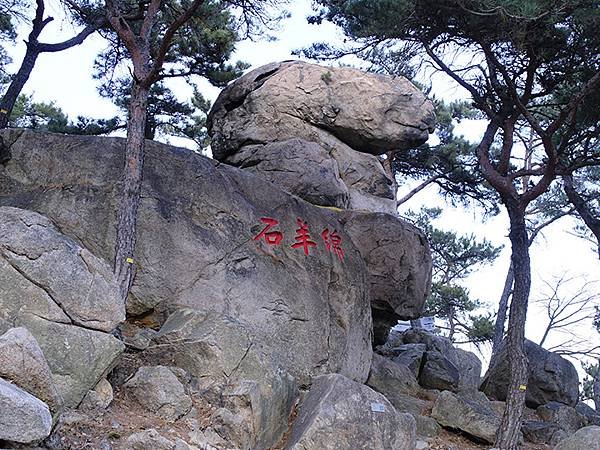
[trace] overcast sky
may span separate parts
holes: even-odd
[[[79,114],[99,118],[113,116],[118,111],[110,102],[98,96],[96,89],[97,83],[91,76],[94,57],[104,46],[103,40],[96,35],[80,46],[57,54],[42,54],[24,91],[33,94],[36,101],[53,101],[74,119]],[[422,204],[442,206],[447,209],[437,226],[463,232],[471,232],[481,237],[486,237],[498,245],[505,244],[505,249],[493,267],[483,268],[470,278],[468,285],[473,295],[495,306],[500,295],[509,260],[509,244],[507,238],[508,223],[505,213],[491,219],[482,224],[480,211],[450,208],[436,195],[434,189],[429,189],[406,204],[407,208],[418,209]],[[573,224],[568,218],[553,225],[538,239],[531,249],[533,282],[532,299],[540,297],[544,279],[549,280],[566,272],[573,276],[579,276],[589,280],[600,279],[600,264],[590,244],[571,236],[567,232]],[[294,50],[309,45],[315,41],[334,41],[341,38],[341,33],[329,24],[318,26],[309,25],[304,18],[310,13],[310,0],[299,0],[291,3],[288,8],[292,14],[292,18],[283,22],[275,33],[280,38],[274,42],[260,41],[239,43],[235,58],[246,61],[255,67],[274,61],[297,58],[290,53]],[[49,5],[47,13],[57,18],[44,32],[40,40],[44,42],[56,42],[72,36],[74,31],[69,23],[61,19],[60,7]],[[443,76],[434,76],[433,81],[433,92],[439,97],[454,99],[464,95],[462,91],[446,81]],[[544,311],[531,306],[527,330],[528,338],[538,340],[545,322]],[[483,124],[465,122],[458,127],[469,139],[477,139],[483,131]],[[14,59],[18,63],[24,52],[24,45],[20,42],[27,36],[20,34],[18,45],[10,51]],[[204,82],[200,82],[204,95],[213,101],[220,91]],[[191,89],[180,82],[175,88],[181,96],[191,95]]]

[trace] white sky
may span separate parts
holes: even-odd
[[[55,54],[42,54],[23,92],[33,93],[36,101],[54,101],[72,118],[81,115],[96,117],[110,117],[118,111],[109,101],[101,98],[96,91],[97,83],[91,76],[94,57],[105,45],[99,36],[92,36],[83,45]],[[432,188],[413,198],[405,206],[416,210],[423,204],[445,206],[445,212],[437,226],[463,232],[472,232],[481,237],[486,237],[496,244],[505,244],[501,257],[491,267],[482,268],[468,280],[468,287],[474,296],[495,305],[500,295],[509,260],[509,243],[507,237],[507,219],[504,213],[482,223],[480,212],[446,207]],[[566,272],[574,276],[581,275],[590,280],[600,279],[600,263],[590,244],[573,237],[567,233],[571,224],[569,220],[562,220],[548,228],[544,235],[539,237],[531,249],[533,282],[532,300],[539,295],[543,279],[547,280]],[[278,30],[273,33],[280,38],[275,42],[260,41],[239,43],[235,58],[247,61],[255,67],[274,61],[297,58],[290,52],[318,41],[332,41],[341,38],[341,34],[330,23],[319,26],[309,25],[304,18],[311,12],[309,0],[299,0],[291,3],[287,9],[292,13],[292,18],[281,23]],[[73,35],[73,26],[62,20],[58,19],[45,29],[40,40],[44,42],[58,42]],[[527,327],[527,336],[533,340],[538,340],[545,323],[544,311],[531,306]],[[448,83],[441,74],[432,78],[433,92],[436,96],[448,99],[461,97],[461,90]],[[475,139],[483,133],[481,125],[465,122],[458,128],[468,138]],[[25,32],[18,37],[19,43],[10,51],[15,61],[19,63],[24,51],[23,39],[27,37]],[[205,82],[200,82],[204,95],[213,101],[220,91]],[[181,95],[191,95],[191,90],[180,81],[174,88]],[[61,18],[60,8],[49,6],[47,14]],[[590,338],[597,339],[597,335],[592,333]]]

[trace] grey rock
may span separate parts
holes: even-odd
[[[374,154],[382,154],[387,151],[415,147],[424,142],[433,127],[434,118],[432,105],[415,86],[402,77],[392,77],[370,74],[352,68],[330,68],[297,61],[268,64],[248,73],[223,90],[209,114],[207,125],[212,139],[213,153],[218,160],[232,154],[246,142],[264,143],[284,140],[300,136],[304,137],[317,136],[319,130],[325,130],[357,150]]]
[[[496,433],[500,423],[500,418],[494,412],[485,395],[475,395],[475,393],[469,398],[455,394],[449,391],[443,391],[439,395],[433,407],[431,415],[441,426],[460,430],[470,435],[490,443],[494,443]]]
[[[57,415],[62,409],[63,401],[54,382],[51,371],[40,347],[35,339],[27,329],[21,327],[8,330],[4,335],[0,336],[0,377],[16,385],[48,405],[53,415]]]
[[[416,378],[418,378],[422,364],[422,361],[427,348],[425,344],[405,344],[393,348],[391,350],[394,355],[393,360],[396,364],[404,365],[408,367]]]
[[[412,415],[398,413],[390,402],[382,395],[341,375],[333,374],[317,377],[301,405],[299,413],[293,425],[286,449],[299,450],[322,450],[366,448],[373,450],[413,450],[415,446],[416,426]]]
[[[27,444],[43,440],[50,434],[52,423],[52,418],[48,406],[40,400],[14,385],[0,378],[0,441],[4,440]]]
[[[436,420],[430,417],[421,415],[415,415],[416,427],[417,436],[428,438],[433,438],[437,436],[440,432],[442,428],[437,422]]]
[[[369,377],[366,383],[370,387],[382,394],[390,401],[399,412],[417,415],[421,414],[426,407],[426,402],[415,397],[419,394],[421,390],[415,378],[408,368],[396,364],[387,358],[374,353]]]
[[[521,430],[526,441],[538,444],[546,444],[554,446],[567,435],[561,427],[554,423],[543,422],[543,421],[528,420],[522,423]]]
[[[583,428],[560,442],[555,446],[555,450],[600,450],[600,426],[589,426]]]
[[[186,393],[184,387],[175,375],[167,367],[161,366],[141,366],[132,379],[124,385],[142,406],[166,420],[173,422],[189,412],[192,406],[191,398]]]
[[[106,378],[102,378],[98,383],[93,390],[90,390],[79,406],[79,410],[80,410],[96,414],[103,414],[106,409],[112,402],[114,398],[114,392],[111,385]]]
[[[546,350],[531,341],[525,340],[525,352],[529,362],[529,376],[527,384],[526,399],[527,406],[534,408],[555,401],[571,406],[575,406],[578,400],[579,386],[579,378],[576,370],[572,363],[552,352]],[[509,382],[508,361],[506,354],[506,347],[505,342],[499,349],[495,364],[489,368],[481,384],[481,388],[489,397],[505,401]]]
[[[447,358],[437,351],[427,351],[424,355],[424,362],[419,375],[419,384],[424,387],[430,389],[446,390],[456,392],[459,390],[460,373],[457,367]]]
[[[481,362],[475,354],[453,346],[452,342],[448,338],[431,333],[421,329],[410,329],[394,336],[393,342],[386,343],[386,347],[404,348],[400,345],[414,345],[418,344],[425,345],[427,352],[427,357],[419,363],[421,368],[419,379],[422,385],[429,388],[450,390],[456,392],[477,390],[479,386],[482,366]]]
[[[586,425],[587,421],[584,415],[580,414],[576,409],[558,402],[552,402],[538,407],[536,411],[538,415],[542,420],[553,423],[557,425],[568,433],[571,434],[575,432]]]
[[[575,409],[587,419],[588,425],[596,425],[600,426],[600,414],[598,414],[596,410],[586,404],[586,403],[579,401],[576,406]]]
[[[33,315],[26,314],[16,320],[16,325],[26,327],[36,339],[52,372],[55,384],[64,401],[65,407],[76,407],[90,390],[113,368],[124,349],[124,345],[111,335],[99,331],[86,329],[81,327],[52,322]]]
[[[392,324],[398,319],[409,319],[418,317],[421,313],[426,298],[429,293],[431,281],[431,256],[426,238],[417,228],[390,214],[378,213],[344,212],[342,220],[348,233],[364,259],[368,270],[374,320],[378,315],[375,311],[393,319]]]
[[[133,450],[175,450],[175,443],[165,438],[159,434],[157,430],[153,429],[149,429],[130,435],[127,439],[125,448]]]
[[[349,207],[349,197],[348,188],[341,179],[338,164],[323,147],[314,142],[310,142],[299,139],[291,139],[286,141],[269,143],[265,145],[256,145],[244,146],[237,152],[226,159],[227,163],[254,173],[271,182],[286,191],[298,196],[312,204],[345,208]]]
[[[0,309],[9,309],[2,306],[14,300],[21,305],[28,302],[21,296],[25,293],[22,286],[29,284],[28,290],[39,290],[36,296],[55,303],[74,324],[88,328],[111,332],[125,317],[125,309],[119,294],[118,286],[108,263],[98,258],[58,231],[49,219],[34,212],[16,208],[2,207],[0,211],[0,259],[4,262],[0,267],[0,272],[10,272],[0,277],[14,277],[14,270],[24,279],[15,288],[4,290],[0,298]]]
[[[185,309],[172,313],[155,338],[158,351],[148,350],[155,360],[173,361],[178,367],[182,367],[198,380],[199,388],[204,392],[212,391],[217,393],[221,409],[212,417],[211,421],[223,437],[232,442],[236,442],[240,448],[265,449],[274,445],[287,429],[288,418],[298,394],[296,382],[284,369],[271,365],[272,359],[265,360],[256,349],[249,332],[243,324],[232,318]]]
[[[275,365],[279,364],[301,384],[308,384],[314,375],[338,372],[363,383],[367,378],[372,353],[370,299],[364,262],[334,211],[316,207],[288,194],[256,176],[187,151],[148,141],[135,253],[136,275],[127,304],[129,314],[136,315],[153,310],[161,316],[182,307],[238,318],[247,331],[259,356]],[[119,138],[73,137],[18,130],[5,130],[1,134],[11,146],[12,160],[5,166],[0,166],[0,205],[21,206],[47,215],[61,230],[96,255],[108,261],[112,260],[115,242],[115,210],[121,191],[119,181],[123,163],[124,140]],[[293,247],[299,218],[308,223],[311,239],[317,244],[307,257],[301,249]],[[260,219],[269,217],[280,221],[275,229],[283,233],[281,245],[271,246],[261,238],[255,239],[266,226]],[[336,230],[342,240],[343,260],[326,249],[320,233],[325,229]]]

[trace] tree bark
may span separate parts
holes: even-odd
[[[563,187],[568,199],[575,208],[576,211],[589,229],[594,235],[598,244],[598,256],[600,259],[600,219],[593,216],[592,212],[584,200],[574,187],[572,175],[563,175]]]
[[[504,331],[509,299],[511,294],[514,281],[514,273],[512,261],[508,269],[503,289],[499,303],[498,313],[495,324],[492,347],[492,354],[491,359],[495,356],[504,337]]]
[[[136,239],[137,214],[139,209],[143,169],[145,140],[144,135],[147,111],[149,88],[141,85],[136,81],[132,86],[127,134],[125,161],[122,179],[122,194],[118,214],[116,246],[115,250],[114,271],[121,290],[121,294],[124,301],[126,300],[133,278],[135,268],[133,257]]]
[[[507,406],[497,434],[496,446],[502,450],[517,450],[526,393],[528,374],[527,359],[524,351],[525,325],[531,282],[531,274],[528,237],[525,220],[525,209],[515,198],[509,198],[504,201],[507,208],[510,220],[510,232],[509,236],[512,248],[511,260],[514,271],[514,288],[509,317],[509,323],[507,337],[507,352],[510,375],[510,379],[506,402]]]
[[[35,44],[28,42],[25,56],[18,71],[13,78],[9,86],[0,103],[0,130],[8,127],[9,119],[17,99],[25,84],[29,78],[40,52]]]
[[[599,412],[600,410],[600,358],[598,361],[598,369],[594,378],[593,382],[593,386],[592,390],[593,394],[593,399],[595,406],[596,411]]]

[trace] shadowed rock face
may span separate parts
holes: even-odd
[[[130,315],[153,310],[167,314],[181,307],[233,318],[246,330],[254,353],[264,364],[284,368],[301,384],[309,383],[314,374],[337,372],[361,382],[366,380],[371,360],[371,333],[370,298],[364,262],[334,212],[315,207],[286,193],[258,177],[180,149],[148,142],[137,241],[134,257],[137,271],[127,308]],[[50,218],[61,230],[95,255],[111,262],[115,240],[115,211],[120,190],[119,182],[123,160],[124,139],[113,138],[76,137],[12,130],[1,133],[13,157],[0,171],[0,205],[9,205],[36,211]],[[325,229],[338,231],[344,253],[343,260],[327,249],[321,235]],[[263,218],[273,218],[279,222],[272,230],[283,233],[280,245],[270,245],[264,237],[256,238],[266,226]],[[306,256],[302,247],[292,247],[297,241],[298,219],[307,224],[310,238],[315,244]],[[47,322],[42,319],[32,320],[37,327]],[[59,310],[50,320],[60,320]]]
[[[213,138],[212,147],[215,158],[222,159],[236,152],[240,147],[253,143],[265,143],[300,137],[317,142],[321,141],[320,130],[325,131],[357,151],[378,155],[391,150],[400,150],[417,146],[425,142],[434,125],[433,106],[417,88],[405,78],[372,74],[350,68],[332,68],[296,61],[268,64],[245,75],[225,89],[218,98],[208,118],[208,128]]]
[[[533,408],[555,401],[574,407],[577,403],[579,380],[577,372],[573,364],[555,353],[546,350],[533,342],[525,340],[525,352],[529,362],[529,376],[526,394],[526,405]],[[496,364],[488,369],[481,386],[481,390],[491,397],[500,400],[506,400],[509,381],[508,359],[506,357],[506,346],[504,342],[497,355]]]

